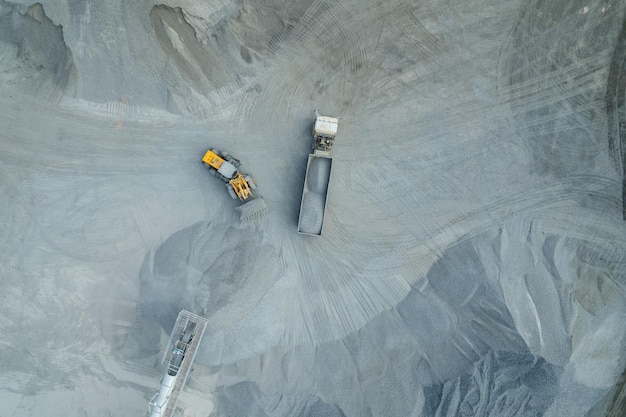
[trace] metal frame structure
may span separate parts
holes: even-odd
[[[150,401],[149,416],[172,417],[176,409],[178,398],[186,383],[199,345],[209,320],[183,309],[178,316],[161,362],[167,361],[167,368],[162,379],[160,389]]]

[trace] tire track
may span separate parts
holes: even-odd
[[[625,239],[611,224],[611,220],[592,220],[588,211],[587,214],[588,223],[584,225],[574,222],[576,226],[572,225],[568,218],[581,218],[570,213],[563,217],[563,212],[557,209],[574,209],[579,210],[578,205],[582,197],[586,197],[590,200],[605,207],[607,206],[616,205],[615,196],[610,192],[610,188],[615,186],[615,182],[608,178],[600,178],[593,176],[583,175],[569,179],[565,184],[570,185],[564,188],[562,184],[550,185],[536,189],[528,194],[502,199],[490,206],[485,207],[458,218],[440,228],[438,232],[426,238],[430,240],[446,229],[462,226],[482,217],[489,222],[477,226],[468,228],[468,232],[463,237],[459,236],[459,241],[475,236],[482,233],[481,229],[497,227],[512,215],[516,216],[523,213],[527,216],[533,214],[540,217],[548,217],[551,212],[555,220],[550,225],[556,225],[565,223],[569,225],[566,229],[565,235],[572,236],[575,229],[581,238],[589,238],[588,234],[595,228],[607,229],[597,235],[613,235],[616,242],[626,243]],[[510,207],[515,207],[515,211],[511,213],[508,212]],[[607,213],[602,212],[604,219]],[[574,202],[578,204],[562,204]],[[595,180],[595,184],[588,181]],[[562,235],[564,230],[559,230]]]
[[[571,99],[583,100],[586,90],[591,93],[598,84],[598,74],[602,69],[602,63],[608,59],[608,51],[600,51],[598,55],[580,60],[573,64],[568,65],[546,74],[538,74],[519,82],[509,84],[503,87],[501,101],[510,104],[512,109],[517,110],[524,109],[530,111],[537,110],[548,105]],[[522,68],[515,71],[523,71]]]
[[[500,74],[504,74],[504,82],[500,83],[502,87],[532,95],[546,85],[557,84],[558,78],[575,79],[586,71],[597,71],[610,52],[605,48],[599,50],[587,45],[576,37],[564,38],[559,36],[565,28],[569,31],[571,27],[581,28],[580,21],[585,31],[603,30],[616,17],[617,9],[610,13],[604,13],[602,19],[585,19],[577,13],[568,15],[559,20],[560,16],[548,22],[544,21],[545,18],[540,8],[530,5],[522,10],[520,20],[509,36],[509,40],[500,51]],[[555,59],[565,60],[556,67]],[[581,39],[590,39],[588,35]],[[572,68],[579,73],[570,71]],[[595,24],[588,24],[589,20]],[[577,44],[568,45],[573,42]],[[528,73],[528,77],[523,76]],[[514,94],[511,99],[515,98]]]
[[[253,102],[246,100],[239,105],[234,118],[238,120],[256,120],[274,117],[278,109],[284,109],[289,113],[301,114],[301,109],[313,110],[321,102],[315,96],[325,97],[322,101],[330,108],[338,108],[353,96],[352,92],[356,87],[351,74],[363,67],[367,57],[366,49],[358,28],[366,14],[358,12],[351,14],[339,3],[330,4],[322,0],[317,0],[304,9],[290,10],[293,24],[270,44],[272,56],[271,70],[257,80],[257,84],[263,86],[261,93],[255,97]]]
[[[134,221],[130,200],[126,198],[101,196],[92,193],[74,201],[68,201],[64,198],[51,199],[47,203],[49,207],[48,216],[37,220],[41,238],[53,248],[74,259],[89,261],[102,261],[116,259],[123,253],[132,253],[140,250],[143,246],[143,239],[137,239],[137,228],[133,227]],[[109,223],[119,225],[116,233],[107,233],[105,225]],[[61,235],[55,232],[59,224],[66,225]]]
[[[416,29],[413,31],[406,31],[404,35],[411,40],[411,43],[415,43],[422,52],[421,57],[427,60],[432,57],[439,55],[447,51],[447,48],[422,24],[420,19],[415,15],[414,8],[410,5],[409,0],[404,0],[403,5],[398,11],[402,10],[403,12],[400,16],[406,16],[412,22]],[[433,13],[430,17],[437,14]],[[424,8],[428,7],[425,4]]]
[[[315,344],[340,338],[351,332],[358,330],[372,318],[397,304],[410,290],[410,286],[404,279],[392,278],[400,259],[396,259],[390,264],[381,265],[376,262],[365,262],[366,267],[357,267],[374,254],[364,253],[355,242],[349,242],[343,249],[348,253],[357,254],[341,264],[334,263],[329,259],[328,249],[322,244],[299,236],[292,241],[291,249],[294,255],[289,258],[298,259],[297,288],[302,324],[291,323],[283,338],[287,344],[311,343]],[[381,280],[381,273],[387,278]]]
[[[599,139],[604,133],[603,120],[597,117],[603,99],[601,90],[605,89],[604,79],[612,48],[611,30],[622,11],[617,8],[597,8],[595,17],[591,18],[573,5],[563,9],[556,8],[548,3],[532,2],[521,10],[519,19],[500,52],[498,82],[500,93],[499,103],[509,106],[515,125],[514,131],[524,140],[530,152],[532,167],[534,171],[561,177],[594,169],[599,166],[604,153],[603,144]],[[572,31],[571,37],[561,35]]]
[[[625,18],[619,35],[617,44],[613,52],[607,81],[606,104],[608,120],[608,139],[609,155],[622,179],[622,217],[626,222],[626,18]]]
[[[4,259],[10,260],[16,249],[21,246],[18,241],[28,235],[29,231],[33,226],[33,220],[32,215],[26,202],[24,192],[19,190],[19,183],[14,186],[10,184],[14,181],[9,181],[10,175],[2,176],[3,180],[3,198],[0,199],[0,213],[2,213],[2,220],[0,224],[0,265],[4,264]]]
[[[550,184],[539,188],[535,187],[527,193],[519,193],[515,196],[507,196],[482,207],[461,214],[441,225],[426,226],[420,230],[415,228],[405,228],[402,234],[413,238],[427,247],[435,254],[440,257],[448,246],[479,235],[488,230],[499,227],[510,217],[522,215],[546,219],[546,226],[555,227],[555,232],[588,240],[596,236],[610,236],[614,244],[626,246],[626,238],[615,228],[610,219],[606,219],[606,212],[595,210],[591,207],[580,206],[580,201],[587,201],[603,207],[614,206],[617,212],[619,204],[611,190],[616,186],[615,181],[609,178],[600,178],[588,175],[580,175],[556,184]],[[364,246],[377,245],[385,236],[371,235],[361,241]],[[580,213],[574,214],[571,210],[583,212],[587,221],[581,225],[568,219],[581,218]],[[602,218],[595,219],[590,215],[594,213]],[[450,209],[444,205],[441,210]],[[350,233],[346,229],[341,233]],[[358,230],[355,235],[361,235]]]

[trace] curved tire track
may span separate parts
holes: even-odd
[[[620,32],[617,45],[613,53],[607,84],[606,102],[608,119],[608,138],[609,154],[622,178],[622,215],[624,220],[626,220],[626,20],[625,18]]]

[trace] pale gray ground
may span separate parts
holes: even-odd
[[[190,416],[605,416],[626,361],[626,229],[623,207],[626,38],[623,1],[457,0],[444,1],[374,0],[229,0],[157,2],[42,0],[43,6],[0,1],[0,289],[0,416],[142,416],[162,374],[157,364],[178,311],[185,308],[210,319],[182,405]],[[314,108],[342,119],[333,153],[333,172],[324,234],[320,239],[296,234]],[[237,156],[256,180],[270,210],[265,218],[243,226],[223,185],[199,163],[204,150],[213,146]]]

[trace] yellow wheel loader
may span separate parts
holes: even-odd
[[[256,190],[256,181],[249,175],[244,174],[239,171],[240,161],[227,153],[218,151],[213,148],[207,151],[201,161],[210,168],[210,173],[216,176],[224,181],[229,194],[233,199],[239,199],[243,204],[237,208],[240,212],[240,218],[245,221],[263,214],[267,209],[264,200],[260,197],[253,195],[252,190]]]

